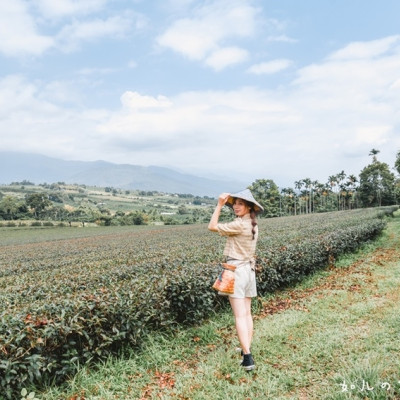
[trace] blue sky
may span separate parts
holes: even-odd
[[[250,183],[259,178],[273,179],[281,187],[294,185],[294,181],[305,178],[326,182],[329,176],[341,172],[357,175],[370,162],[369,151],[373,148],[380,150],[378,159],[393,166],[400,143],[400,2],[396,0],[224,0],[202,1],[178,0],[1,0],[0,8],[0,149],[37,153],[64,159],[165,166],[189,173],[211,177],[221,176]]]

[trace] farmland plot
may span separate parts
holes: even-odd
[[[221,306],[221,300],[210,288],[221,260],[224,239],[207,231],[205,225],[166,227],[136,227],[75,229],[73,236],[70,228],[56,228],[45,230],[0,230],[0,387],[6,398],[11,398],[23,387],[38,386],[50,381],[60,382],[75,371],[76,364],[105,357],[125,344],[139,345],[144,333],[156,329],[165,329],[177,323],[195,323],[206,317],[212,310]],[[259,220],[260,236],[257,257],[259,269],[257,278],[260,295],[299,280],[306,275],[325,266],[341,253],[353,250],[380,233],[385,225],[384,215],[394,212],[394,208],[372,209],[263,220]]]

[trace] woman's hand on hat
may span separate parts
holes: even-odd
[[[230,193],[224,193],[220,194],[220,195],[218,199],[218,204],[221,206],[225,205],[229,197],[230,197]]]
[[[221,193],[218,198],[218,202],[216,207],[211,218],[208,228],[210,231],[217,232],[218,230],[218,222],[220,214],[222,208],[226,203],[230,196],[230,194],[228,193]]]

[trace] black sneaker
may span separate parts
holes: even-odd
[[[255,368],[255,364],[251,353],[247,354],[244,354],[242,363],[240,364],[246,371],[250,371],[254,369]]]

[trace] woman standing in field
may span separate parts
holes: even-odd
[[[226,256],[226,262],[236,266],[235,273],[235,280],[234,293],[229,295],[229,299],[235,319],[235,325],[242,352],[243,358],[241,365],[247,372],[255,368],[254,360],[250,350],[253,334],[253,319],[251,313],[251,298],[257,296],[255,273],[255,256],[256,244],[258,237],[258,229],[256,217],[258,213],[263,211],[263,207],[255,200],[249,189],[233,194],[223,193],[219,196],[217,205],[209,223],[208,228],[210,231],[217,232],[222,236],[226,236],[227,240],[223,254]],[[219,223],[219,218],[221,210],[224,205],[232,207],[236,217],[232,222],[224,223]]]

